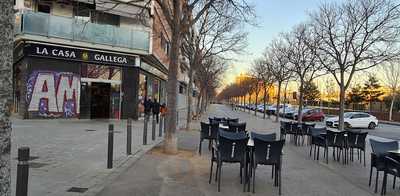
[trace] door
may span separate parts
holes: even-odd
[[[110,118],[110,104],[111,84],[109,83],[105,83],[93,82],[91,86],[91,105],[90,103],[91,111],[91,118],[103,118],[107,119]]]
[[[90,95],[91,94],[90,87],[90,83],[88,82],[81,82],[81,89],[80,106],[80,118],[83,119],[89,119],[90,117],[90,110],[91,110],[90,106],[91,102]]]

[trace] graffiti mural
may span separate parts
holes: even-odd
[[[79,116],[80,84],[80,79],[79,75],[69,72],[40,71],[34,71],[29,77],[27,83],[27,95],[28,111],[36,114],[41,117],[58,117],[71,118]]]

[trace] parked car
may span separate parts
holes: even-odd
[[[288,118],[295,120],[297,120],[298,112],[298,108],[295,108],[292,113],[287,113],[285,117]],[[302,114],[306,113],[308,111],[312,109],[309,108],[303,108],[302,110]]]
[[[348,128],[364,128],[375,129],[378,124],[378,119],[374,116],[364,112],[348,112],[344,113],[344,126]],[[331,127],[338,127],[339,123],[339,118],[338,116],[326,119],[326,126]]]
[[[315,109],[311,109],[302,114],[302,121],[323,121],[325,117],[324,113],[323,113],[322,109],[318,108],[313,108]]]
[[[279,110],[279,115],[283,117],[284,117],[290,113],[293,113],[295,109],[296,108],[294,108],[290,105],[282,105]]]

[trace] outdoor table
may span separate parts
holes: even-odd
[[[393,150],[387,151],[393,155],[398,156],[400,157],[400,149],[396,149],[398,150]]]

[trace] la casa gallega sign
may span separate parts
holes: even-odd
[[[52,46],[37,44],[31,44],[27,53],[31,56],[44,57],[62,59],[67,59],[76,61],[93,62],[107,64],[115,64],[131,66],[135,66],[135,57],[131,56],[121,55],[85,50]]]

